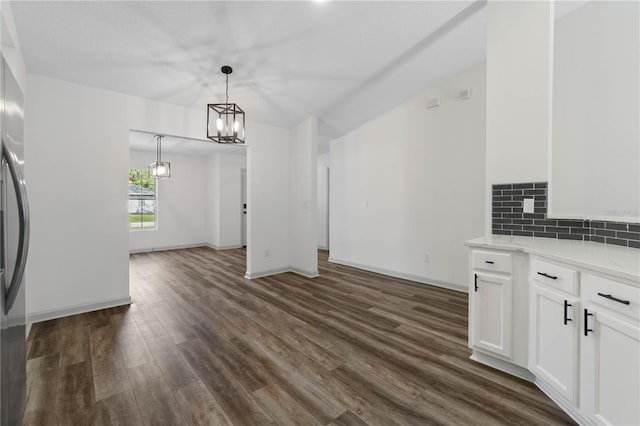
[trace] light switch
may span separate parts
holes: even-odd
[[[524,199],[523,200],[523,212],[526,213],[534,213],[534,199],[532,198],[526,198]]]

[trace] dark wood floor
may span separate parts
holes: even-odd
[[[238,425],[291,424],[310,425],[571,424],[571,420],[533,385],[468,360],[467,338],[467,295],[327,263],[326,253],[319,253],[321,278],[307,279],[291,273],[249,281],[244,279],[245,250],[216,251],[200,248],[131,255],[131,305],[34,324],[28,342],[28,390],[25,425]]]

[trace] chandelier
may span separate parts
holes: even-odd
[[[221,68],[222,73],[226,75],[226,103],[208,104],[207,109],[207,138],[218,143],[244,143],[245,113],[236,103],[229,103],[228,87],[229,85],[229,75],[234,70],[229,66],[226,65]]]
[[[156,143],[156,161],[149,165],[150,170],[153,177],[161,179],[171,177],[171,166],[170,162],[162,162],[161,157],[161,145],[162,135],[155,135]]]

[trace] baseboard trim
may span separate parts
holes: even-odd
[[[98,301],[91,303],[76,305],[62,308],[29,313],[27,321],[27,330],[30,330],[33,323],[64,317],[72,315],[95,311],[97,310],[120,306],[132,304],[132,300],[130,296],[127,297]]]
[[[269,270],[258,272],[252,272],[246,271],[245,274],[244,278],[249,279],[253,279],[265,277],[284,273],[291,272],[291,268],[289,267],[283,267],[285,268],[281,268]]]
[[[291,266],[290,271],[299,275],[309,278],[315,278],[319,276],[320,275],[318,271],[319,270],[311,271],[307,271],[300,269],[292,267]]]
[[[333,257],[329,257],[329,262],[351,267],[381,274],[393,277],[407,280],[420,283],[448,289],[465,293],[468,293],[468,288],[465,286],[427,278],[392,270],[366,265]]]
[[[253,279],[276,275],[291,272],[309,278],[315,278],[320,276],[318,270],[314,271],[307,271],[289,266],[288,267],[252,273],[246,270],[244,278],[249,279]]]
[[[556,404],[572,418],[577,424],[582,425],[591,424],[592,422],[582,415],[576,407],[555,391],[552,387],[548,385],[543,381],[536,377],[533,383]]]
[[[493,368],[504,372],[530,382],[534,382],[535,376],[528,370],[524,368],[506,361],[475,351],[470,355],[470,359]]]
[[[209,244],[205,243],[199,243],[197,244],[191,244],[179,245],[169,246],[157,247],[149,248],[135,249],[129,251],[130,254],[140,253],[144,253],[162,251],[176,250],[183,249],[196,248],[200,247],[209,246]]]
[[[205,246],[218,251],[223,250],[236,249],[244,247],[241,245],[235,245],[219,246],[212,244],[206,243]]]

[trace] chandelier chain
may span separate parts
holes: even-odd
[[[229,76],[230,75],[226,74],[226,104],[229,104],[228,99],[229,101],[228,90],[228,80]]]

